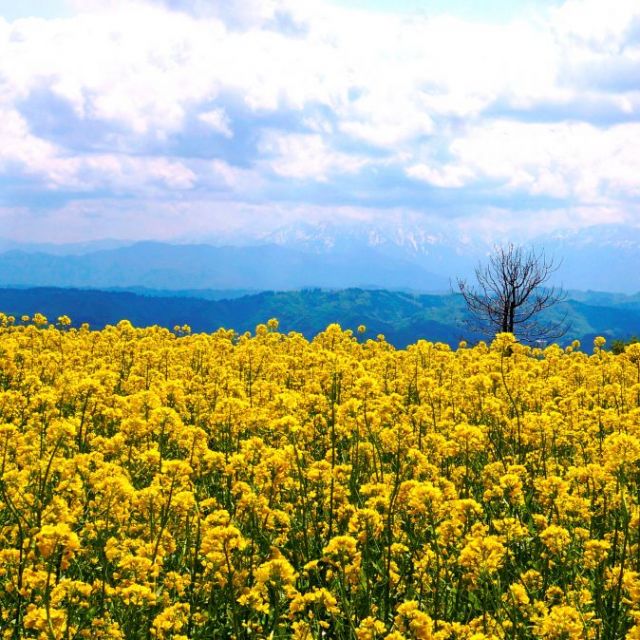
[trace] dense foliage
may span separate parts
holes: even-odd
[[[53,319],[65,313],[72,317],[76,326],[86,322],[94,328],[101,328],[127,317],[135,326],[159,325],[168,328],[188,323],[195,332],[211,332],[222,326],[231,327],[240,332],[253,331],[256,325],[273,316],[279,317],[281,330],[299,332],[310,339],[333,323],[355,330],[360,323],[365,323],[369,335],[384,334],[388,342],[401,349],[426,336],[433,341],[444,342],[455,348],[461,339],[474,342],[482,337],[471,330],[466,321],[466,312],[463,297],[459,295],[421,295],[398,291],[358,289],[325,290],[317,289],[257,293],[244,295],[237,291],[154,291],[141,289],[133,292],[45,288],[7,289],[0,288],[0,309],[17,316],[40,312]],[[590,292],[571,292],[571,299],[541,314],[540,321],[553,326],[564,318],[571,327],[570,333],[561,340],[564,346],[576,337],[585,344],[591,344],[595,336],[605,336],[609,341],[630,339],[640,328],[640,295],[632,296]]]
[[[21,327],[0,315],[0,619],[4,638],[159,638],[288,638],[427,639],[542,638],[551,640],[640,638],[640,344],[613,356],[598,338],[592,354],[553,345],[542,351],[516,344],[510,334],[500,334],[492,344],[454,350],[443,344],[422,341],[397,351],[382,338],[364,341],[332,324],[310,342],[298,334],[281,335],[274,320],[258,327],[254,336],[224,331],[190,335],[188,329],[135,328],[126,321],[99,331],[69,328],[66,316],[53,327],[40,315]]]

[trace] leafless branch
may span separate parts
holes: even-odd
[[[566,312],[559,320],[545,318],[544,312],[564,301],[565,295],[561,288],[545,285],[560,265],[546,256],[545,251],[527,250],[513,244],[495,247],[486,264],[477,266],[475,270],[475,285],[471,286],[463,279],[457,279],[457,286],[465,301],[470,315],[470,326],[475,332],[487,335],[499,332],[509,332],[517,334],[520,339],[527,342],[558,339],[568,331]]]

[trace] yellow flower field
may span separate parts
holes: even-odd
[[[298,334],[280,334],[275,320],[258,327],[254,336],[226,331],[191,336],[187,327],[135,329],[126,321],[100,331],[69,328],[68,317],[50,325],[40,314],[19,325],[3,314],[0,318],[0,637],[5,638],[76,639],[351,638],[359,640],[529,638],[556,640],[640,638],[640,345],[613,356],[598,338],[589,353],[553,345],[541,351],[517,344],[510,334],[500,334],[492,344],[457,348],[422,341],[398,351],[382,339],[367,340],[333,325],[310,341]]]

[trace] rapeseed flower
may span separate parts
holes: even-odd
[[[526,636],[555,640],[594,639],[616,614],[619,637],[639,638],[640,584],[637,562],[640,545],[640,347],[614,357],[599,339],[591,356],[578,347],[532,350],[501,334],[492,345],[450,347],[424,340],[399,351],[382,338],[364,340],[334,324],[310,341],[299,334],[281,334],[274,319],[257,327],[254,335],[225,330],[197,335],[180,323],[173,332],[153,326],[142,330],[125,321],[98,331],[74,327],[61,315],[54,325],[38,313],[22,322],[0,313],[0,638],[137,638],[142,629],[167,640],[255,637],[470,640]]]

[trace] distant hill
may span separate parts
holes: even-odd
[[[277,316],[282,331],[298,331],[310,338],[332,322],[339,322],[343,327],[355,329],[361,322],[367,326],[368,335],[384,334],[395,345],[404,346],[421,337],[456,344],[462,337],[461,329],[448,321],[463,310],[455,296],[418,296],[392,291],[352,289],[335,291],[312,289],[289,292],[266,292],[227,300],[208,300],[199,298],[146,296],[125,292],[52,288],[0,289],[0,310],[17,316],[42,312],[53,322],[59,315],[68,314],[76,326],[86,321],[94,329],[126,319],[139,326],[157,324],[171,328],[176,325],[189,324],[193,331],[213,331],[222,326],[241,332],[254,330],[256,325]]]
[[[176,291],[185,290],[292,290],[313,287],[338,289],[354,287],[413,290],[425,293],[447,293],[457,277],[473,277],[474,266],[485,261],[491,247],[480,240],[444,235],[412,223],[399,226],[390,220],[386,226],[357,223],[350,225],[301,223],[276,230],[263,238],[207,238],[208,244],[169,244],[161,242],[127,242],[109,239],[71,244],[26,244],[0,238],[0,286],[47,286],[110,289],[115,288]],[[553,258],[558,268],[553,275],[553,283],[577,290],[593,289],[631,294],[640,291],[640,228],[610,224],[544,235],[534,240],[533,245]]]
[[[409,216],[405,219],[391,218],[375,223],[353,222],[349,225],[342,222],[299,222],[273,231],[265,239],[285,247],[327,254],[338,251],[347,252],[366,246],[374,248],[383,259],[401,258],[429,271],[450,278],[470,276],[478,262],[484,262],[494,243],[502,244],[508,240],[496,229],[490,241],[476,236],[466,236],[436,228],[432,225]],[[529,239],[530,244],[553,258],[558,269],[553,275],[554,284],[562,284],[566,287],[580,290],[591,289],[632,293],[640,291],[640,227],[623,224],[600,224],[580,229],[567,229],[548,232],[541,228],[538,236]]]
[[[493,246],[476,236],[464,237],[458,233],[437,231],[432,226],[410,216],[403,220],[392,215],[375,223],[297,222],[258,236],[246,229],[241,236],[219,234],[197,240],[200,244],[169,244],[161,242],[138,242],[109,239],[67,244],[41,243],[21,243],[0,237],[0,286],[49,286],[108,289],[114,287],[175,291],[184,290],[293,290],[307,287],[340,288],[357,287],[412,290],[425,293],[447,293],[457,277],[473,279],[474,268],[485,261]],[[640,228],[627,225],[603,224],[576,230],[556,231],[535,237],[530,243],[553,260],[557,267],[550,283],[582,291],[590,289],[631,294],[640,292]],[[497,235],[491,241],[506,242]]]
[[[105,288],[103,291],[121,293],[132,293],[147,297],[182,298],[196,298],[208,300],[215,300],[232,299],[259,293],[260,292],[252,289],[182,289],[178,290],[162,289],[151,289],[144,287],[139,287],[131,286],[129,287],[113,287]]]
[[[420,339],[446,342],[454,346],[462,339],[473,339],[464,328],[463,321],[465,308],[459,295],[419,295],[396,291],[353,288],[341,290],[310,289],[282,292],[267,292],[228,299],[208,299],[185,296],[163,296],[154,291],[144,295],[128,292],[51,288],[2,288],[0,292],[0,311],[18,316],[38,312],[44,313],[51,321],[64,314],[69,315],[76,326],[84,322],[97,329],[126,318],[139,327],[156,324],[170,328],[188,323],[195,332],[211,332],[222,326],[241,332],[254,330],[256,325],[277,316],[282,332],[298,331],[310,338],[334,321],[346,328],[356,329],[359,324],[365,324],[368,330],[364,337],[374,337],[381,332],[394,346],[403,347]],[[572,325],[565,342],[580,338],[587,350],[596,334],[611,339],[624,339],[640,334],[640,306],[629,302],[634,297],[614,296],[610,307],[591,303],[607,296],[597,293],[582,293],[583,301],[569,300],[563,306]]]
[[[70,255],[14,250],[0,253],[0,286],[47,286],[88,288],[139,287],[168,290],[195,289],[296,289],[314,286],[336,288],[371,285],[387,288],[414,288],[422,290],[448,290],[449,280],[400,257],[383,257],[374,248],[364,247],[348,252],[334,252],[327,254],[307,253],[274,244],[243,247],[219,247],[207,245],[175,245],[153,242],[141,242],[133,245]]]

